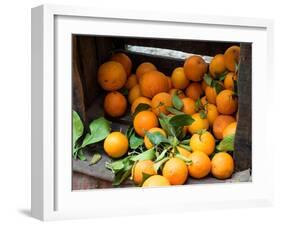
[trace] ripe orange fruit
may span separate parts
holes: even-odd
[[[166,137],[166,134],[164,130],[160,128],[154,127],[156,128],[152,128],[149,130],[147,131],[150,133],[160,132],[162,135]],[[152,144],[147,136],[148,135],[145,135],[144,140],[145,147],[148,149],[152,148],[154,145]]]
[[[177,149],[179,153],[183,156],[187,158],[189,158],[189,157],[191,153],[191,152],[182,147],[178,146],[177,145]]]
[[[116,53],[112,55],[111,60],[111,61],[115,61],[120,63],[123,67],[128,77],[131,73],[132,66],[132,62],[130,58],[124,53],[119,52],[121,53]]]
[[[186,114],[191,115],[195,114],[196,112],[196,108],[195,101],[191,98],[187,97],[182,99],[183,105],[182,111]]]
[[[234,134],[235,136],[237,126],[237,122],[234,122],[230,124],[223,130],[223,138],[227,137],[226,136]]]
[[[223,137],[223,132],[226,127],[230,124],[234,122],[235,122],[235,118],[229,115],[218,115],[213,124],[213,132],[214,136],[218,139],[222,139]]]
[[[206,96],[203,96],[201,99],[201,104],[204,105],[208,104],[208,102]]]
[[[144,73],[152,71],[156,71],[157,70],[156,66],[149,62],[145,62],[141,64],[137,67],[136,71],[137,79],[140,80],[140,78]]]
[[[193,134],[190,140],[190,146],[193,152],[194,151],[201,151],[207,154],[207,155],[211,155],[213,152],[215,148],[215,139],[211,133],[207,131],[206,131],[201,134]]]
[[[140,111],[135,117],[133,122],[134,128],[137,134],[140,136],[144,137],[147,130],[148,132],[151,128],[158,127],[158,120],[156,116],[153,112],[149,111]]]
[[[129,89],[133,88],[134,86],[138,84],[136,75],[135,74],[131,74],[133,75],[129,76],[125,85],[126,88]]]
[[[208,118],[203,119],[201,118],[199,113],[196,113],[192,115],[192,117],[194,120],[192,124],[190,125],[188,125],[188,131],[192,134],[193,134],[200,130],[205,129],[207,130],[209,127],[209,123],[207,119]]]
[[[169,90],[173,88],[172,80],[171,77],[167,76],[166,77],[168,81],[169,86]]]
[[[194,153],[193,151],[189,157],[191,159],[192,163],[189,165],[188,166],[189,175],[193,177],[194,178],[199,179],[204,177],[208,175],[211,169],[211,162],[208,156],[203,152],[199,151],[195,151]]]
[[[205,92],[206,87],[208,86],[204,79],[203,79],[201,83],[201,87],[204,92]]]
[[[161,92],[168,92],[169,90],[169,85],[168,80],[164,74],[158,71],[151,71],[144,74],[143,74],[139,80],[140,89],[143,96],[150,98]]]
[[[184,64],[184,72],[188,80],[194,81],[197,82],[201,80],[206,72],[207,72],[207,65],[203,58],[199,56],[192,56],[187,59],[186,60]]]
[[[225,63],[226,67],[229,71],[235,72],[236,68],[236,66],[239,62],[240,54],[240,47],[238,46],[231,46],[225,51],[224,55],[225,59]]]
[[[234,88],[234,81],[238,80],[237,79],[237,75],[235,73],[231,72],[229,72],[226,76],[224,80],[224,85],[225,89],[232,90],[233,92]]]
[[[225,152],[221,152],[216,154],[215,154],[211,162],[212,166],[211,171],[213,176],[219,179],[225,179],[230,178],[234,170],[234,163],[233,159],[230,154],[229,154]]]
[[[128,96],[128,100],[131,105],[134,101],[136,99],[141,96],[141,92],[140,87],[139,85],[135,85],[134,87],[129,90]]]
[[[184,89],[188,86],[189,82],[190,81],[186,78],[183,67],[178,67],[174,69],[171,76],[172,83],[174,88],[179,89]]]
[[[104,100],[104,109],[106,113],[112,117],[119,117],[123,115],[126,112],[127,104],[126,98],[120,93],[116,91],[114,91],[107,94]]]
[[[208,123],[209,121],[210,126],[213,126],[213,124],[215,120],[218,116],[219,114],[217,110],[217,107],[215,105],[211,104],[207,104],[205,107],[207,115]]]
[[[145,97],[137,97],[133,102],[131,106],[131,111],[132,115],[134,113],[136,109],[139,104],[146,104],[150,106],[152,105],[151,100]]]
[[[185,92],[186,96],[191,98],[196,101],[197,99],[201,97],[202,94],[203,96],[203,91],[200,83],[195,82],[191,83],[186,89]]]
[[[169,112],[170,111],[166,110],[167,107],[171,107],[172,105],[172,98],[170,94],[163,92],[156,94],[152,99],[152,110],[158,117],[161,112],[167,115]]]
[[[168,179],[163,176],[159,175],[154,175],[150,177],[146,180],[145,181],[142,186],[143,187],[155,187],[166,186],[170,186],[170,183]]]
[[[99,84],[104,90],[109,91],[113,91],[117,90],[121,88],[125,85],[127,76],[125,71],[123,67],[120,63],[113,61],[108,61],[100,66],[98,70],[98,82]]]
[[[188,169],[186,163],[182,160],[178,158],[170,158],[165,164],[162,172],[164,177],[168,179],[171,185],[180,185],[184,184],[188,177]]]
[[[183,91],[182,90],[173,88],[174,89],[170,89],[169,92],[169,93],[173,98],[173,95],[176,95],[181,99],[185,98],[185,95]]]
[[[218,78],[216,77],[220,76],[226,71],[225,58],[223,54],[218,54],[216,55],[215,55],[213,59],[211,61],[209,67],[209,71],[213,78]]]
[[[104,142],[104,150],[110,157],[114,158],[118,158],[122,156],[127,153],[129,145],[128,143],[128,139],[123,133],[119,132],[111,132],[107,137]]]
[[[232,114],[236,112],[238,105],[237,97],[234,95],[233,91],[229,90],[223,90],[217,95],[216,100],[217,110],[222,114]]]
[[[216,104],[216,101],[217,93],[215,88],[210,86],[207,86],[205,90],[205,93],[207,101],[212,104]]]
[[[143,182],[143,173],[146,174],[151,175],[155,175],[156,173],[154,169],[154,165],[153,161],[149,160],[141,160],[143,161],[138,161],[134,167],[132,169],[132,177],[134,182],[139,185]]]

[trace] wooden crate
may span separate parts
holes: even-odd
[[[153,47],[168,49],[207,56],[213,56],[219,53],[224,53],[227,48],[233,45],[240,45],[241,49],[240,65],[238,85],[239,101],[239,117],[235,141],[235,151],[233,155],[235,162],[235,171],[237,172],[252,168],[251,135],[251,116],[252,112],[251,107],[251,77],[251,70],[252,66],[251,61],[252,51],[250,43],[217,42],[211,41],[185,40],[173,40],[145,38],[111,37],[87,36],[73,35],[73,109],[79,112],[86,123],[103,114],[102,100],[104,93],[99,86],[97,82],[97,72],[99,65],[108,60],[113,53],[117,51],[125,52],[132,59],[133,65],[133,72],[140,63],[147,61],[154,63],[160,71],[169,76],[171,75],[173,69],[183,65],[184,60],[169,57],[133,52],[126,49],[126,45]],[[78,160],[73,162],[74,170],[93,176],[97,179],[108,180],[113,180],[112,176],[107,171],[98,169],[99,165],[93,170],[88,168],[86,164]],[[130,124],[130,117],[127,115],[118,119],[110,119],[113,123],[113,127],[117,129],[120,127],[124,129]],[[108,160],[106,156],[104,161]]]

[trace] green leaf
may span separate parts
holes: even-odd
[[[175,155],[175,157],[181,159],[182,160],[189,165],[192,164],[192,160],[178,153],[178,154]]]
[[[181,110],[183,106],[183,104],[182,100],[179,98],[180,97],[174,94],[172,97],[172,103],[174,107],[178,110]]]
[[[129,92],[130,91],[126,88],[124,87],[120,89],[119,92],[123,94],[125,96],[127,96]]]
[[[165,136],[159,132],[155,132],[151,133],[150,132],[146,132],[146,135],[152,144],[157,145],[159,145],[161,143],[167,143],[169,142]]]
[[[185,114],[183,115],[176,115],[170,118],[169,121],[170,124],[175,127],[181,127],[192,124],[194,121],[194,119],[189,115]]]
[[[168,151],[170,149],[164,149],[161,153],[156,159],[155,162],[157,162],[163,159]]]
[[[76,146],[76,143],[78,139],[82,136],[84,129],[83,123],[78,114],[76,111],[72,111],[72,119],[73,127],[72,131],[73,133],[72,138],[73,146],[73,150]]]
[[[154,164],[154,168],[155,172],[158,172],[159,168],[167,161],[169,160],[169,157],[166,157],[161,160],[155,163]]]
[[[192,151],[191,147],[189,145],[181,144],[183,143],[179,144],[179,146],[189,151]]]
[[[201,100],[202,99],[198,98],[195,103],[195,109],[197,113],[201,108],[202,110],[203,106],[201,102]]]
[[[81,148],[85,147],[88,145],[96,143],[103,140],[108,136],[110,132],[110,128],[111,122],[102,117],[99,118],[91,122],[90,126],[90,133],[87,133],[84,139]]]
[[[152,149],[150,149],[140,154],[135,156],[131,156],[131,159],[129,160],[134,161],[147,160],[151,160],[155,158],[155,151],[153,147]]]
[[[151,108],[151,106],[147,104],[143,103],[141,103],[138,105],[137,106],[134,113],[133,113],[132,117],[134,118],[139,112],[147,110]]]
[[[167,110],[171,113],[175,115],[179,115],[184,114],[184,113],[172,107],[166,107]]]
[[[122,170],[123,169],[130,163],[131,156],[128,156],[124,158],[119,160],[115,161],[108,163],[110,162],[106,162],[105,165],[106,168],[111,170],[114,174],[115,173]]]
[[[131,172],[132,166],[129,166],[129,168],[127,170],[118,172],[115,176],[114,179],[114,180],[112,184],[114,186],[118,186],[124,181],[131,175]]]
[[[213,80],[213,84],[212,85],[215,89],[217,94],[219,94],[223,89],[223,85],[217,81]]]
[[[141,137],[136,135],[134,131],[129,138],[129,144],[131,149],[136,149],[142,145],[143,145],[144,141],[145,140]]]
[[[85,161],[86,159],[85,155],[84,154],[82,149],[79,149],[77,154],[78,158],[82,161]]]
[[[218,147],[216,147],[218,151],[234,151],[234,144],[235,138],[235,134],[232,134],[227,136],[216,146]]]
[[[97,163],[97,162],[101,160],[102,156],[98,153],[95,153],[92,158],[89,165],[93,165]]]
[[[190,139],[185,139],[187,140],[183,140],[182,139],[181,144],[185,145],[189,145],[190,143]]]
[[[161,126],[165,131],[168,135],[175,136],[176,136],[176,132],[174,128],[170,123],[169,121],[169,117],[165,115],[162,113],[160,113],[160,116],[159,121]]]
[[[206,115],[205,111],[200,111],[199,114],[201,119],[206,119],[207,117],[207,113]]]
[[[212,81],[213,81],[212,77],[208,74],[205,74],[203,78],[207,85],[210,86],[212,85]]]

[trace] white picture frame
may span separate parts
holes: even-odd
[[[114,216],[163,212],[186,211],[192,209],[231,208],[272,205],[273,201],[273,179],[266,175],[264,168],[269,170],[273,167],[270,163],[274,152],[266,148],[269,143],[266,138],[260,139],[269,130],[265,123],[261,125],[258,121],[267,117],[266,109],[257,103],[266,101],[271,92],[270,88],[264,91],[264,87],[270,87],[273,82],[272,64],[273,48],[273,24],[272,20],[234,17],[223,17],[175,14],[165,12],[156,14],[146,12],[118,11],[107,9],[90,8],[50,5],[44,5],[32,9],[32,187],[32,216],[42,220],[48,220],[97,217],[102,216]],[[244,41],[253,43],[252,87],[253,91],[252,116],[253,129],[252,133],[253,147],[253,182],[247,183],[198,185],[194,186],[177,186],[162,188],[140,189],[131,188],[78,191],[71,191],[71,64],[71,37],[73,33],[79,34],[108,35],[121,35],[126,36],[180,38],[187,34],[189,39],[213,40]]]

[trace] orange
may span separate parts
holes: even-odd
[[[223,138],[227,137],[226,136],[234,134],[235,136],[237,126],[237,122],[234,122],[230,124],[223,130]]]
[[[221,152],[216,154],[215,154],[211,162],[212,166],[211,171],[213,176],[219,179],[225,179],[230,178],[234,170],[234,163],[233,159],[230,154],[229,154],[225,152]]]
[[[214,136],[218,139],[222,139],[223,137],[223,132],[226,127],[230,124],[234,122],[235,122],[235,118],[231,116],[227,115],[221,115],[217,116],[213,124],[213,132]]]
[[[140,89],[143,96],[150,98],[161,92],[168,92],[169,90],[169,84],[168,80],[164,74],[158,71],[151,71],[144,74],[143,74],[139,80]]]
[[[142,186],[143,187],[155,187],[166,186],[170,186],[170,183],[168,179],[163,176],[159,175],[154,175],[150,177],[146,180],[145,181]]]
[[[132,169],[132,178],[135,183],[139,185],[143,182],[143,173],[146,174],[151,175],[155,175],[156,173],[154,168],[154,164],[153,161],[149,160],[141,160],[143,161],[138,161]]]
[[[141,92],[140,87],[139,85],[135,85],[134,87],[129,90],[128,96],[128,100],[131,105],[134,101],[136,99],[141,96]]]
[[[207,155],[211,155],[213,152],[215,148],[215,139],[211,133],[207,131],[206,131],[201,134],[193,134],[190,140],[190,146],[193,152],[194,151],[201,151],[207,154]]]
[[[137,67],[136,71],[137,79],[139,80],[141,76],[145,73],[150,71],[154,71],[157,70],[156,66],[149,62],[145,62],[141,64]]]
[[[173,88],[174,89],[170,89],[169,92],[169,93],[173,98],[173,95],[176,95],[181,99],[185,98],[185,95],[183,91],[182,90]]]
[[[213,124],[215,120],[218,116],[219,114],[217,110],[217,107],[215,105],[211,104],[207,104],[205,107],[207,115],[208,123],[209,121],[210,126],[213,126]]]
[[[133,75],[129,76],[125,85],[126,88],[129,89],[133,88],[134,86],[138,84],[136,75],[135,74],[131,74]]]
[[[238,46],[231,46],[225,51],[224,55],[225,59],[225,63],[226,67],[229,71],[235,72],[236,70],[236,66],[239,62],[240,54],[240,47]]]
[[[159,116],[161,112],[167,115],[170,112],[165,108],[173,106],[172,105],[172,98],[170,94],[163,92],[156,94],[152,99],[152,111],[158,116]]]
[[[166,134],[164,130],[160,128],[154,127],[156,128],[150,128],[152,129],[148,130],[149,133],[153,133],[158,132],[162,134],[162,135],[166,137]],[[151,142],[147,136],[148,135],[145,135],[144,140],[145,147],[148,149],[152,148],[154,146]]]
[[[203,152],[199,151],[195,151],[188,157],[190,158],[192,162],[188,167],[189,175],[197,179],[203,178],[208,175],[211,169],[211,162],[208,156],[208,155]]]
[[[209,67],[209,71],[213,78],[216,78],[220,76],[226,71],[225,58],[223,54],[219,54],[215,55],[213,59],[211,61]]]
[[[158,120],[156,116],[153,112],[149,111],[140,111],[135,117],[133,122],[134,128],[137,134],[140,136],[144,137],[147,130],[148,132],[151,128],[158,127]]]
[[[202,105],[206,105],[208,102],[206,96],[203,96],[201,99],[201,103]]]
[[[216,100],[217,110],[222,114],[231,114],[235,113],[238,107],[238,103],[237,98],[234,94],[234,92],[230,90],[223,90],[217,95]]]
[[[202,94],[203,96],[203,91],[200,83],[195,82],[191,83],[186,89],[185,92],[186,96],[191,98],[196,101],[197,99],[201,97]]]
[[[205,92],[206,87],[208,86],[204,79],[203,79],[201,83],[201,87],[204,92]]]
[[[168,179],[171,185],[180,185],[184,184],[188,177],[188,169],[186,163],[182,160],[178,158],[171,158],[164,165],[162,173],[164,177]]]
[[[121,88],[125,85],[127,76],[125,71],[123,67],[120,63],[113,61],[108,61],[100,66],[98,70],[98,82],[103,89],[107,91],[113,91],[117,90]]]
[[[118,158],[122,156],[127,153],[129,145],[128,143],[128,139],[123,133],[119,132],[111,132],[107,137],[104,142],[104,150],[110,157],[114,158]]]
[[[179,68],[175,68],[172,73],[171,77],[172,83],[174,88],[179,89],[184,89],[188,86],[189,82],[189,81],[186,77],[184,73],[184,71],[183,67],[177,67]]]
[[[150,106],[152,105],[151,100],[145,97],[137,97],[133,102],[131,106],[131,111],[132,115],[134,113],[136,109],[139,104],[146,104]]]
[[[224,80],[224,85],[225,89],[232,90],[233,92],[234,88],[234,81],[238,80],[237,79],[237,75],[235,73],[231,72],[229,72],[226,76]]]
[[[188,80],[194,81],[197,82],[201,80],[206,72],[207,72],[207,65],[203,58],[199,56],[192,56],[185,60],[184,67],[184,72]]]
[[[201,118],[199,113],[196,113],[192,115],[192,117],[194,120],[192,124],[188,126],[188,131],[192,134],[193,134],[200,130],[205,129],[207,130],[209,127],[209,123],[207,119],[206,118],[204,119]]]
[[[107,114],[112,117],[119,117],[123,115],[126,112],[127,104],[126,98],[120,93],[116,91],[114,91],[107,94],[104,100],[104,109]]]
[[[121,53],[116,53],[112,55],[111,60],[111,61],[115,61],[121,64],[123,67],[128,77],[131,73],[132,66],[132,62],[130,58],[124,53],[119,52]]]
[[[187,158],[189,158],[189,157],[191,153],[191,152],[184,148],[179,146],[177,146],[177,149],[180,154],[181,155]]]
[[[207,86],[205,90],[205,93],[207,101],[212,104],[216,104],[216,101],[217,93],[215,88],[210,86]]]
[[[167,76],[166,77],[168,81],[169,86],[169,90],[173,88],[172,80],[171,77]]]
[[[196,113],[196,109],[195,102],[192,98],[187,97],[182,99],[183,105],[182,111],[186,114],[191,115],[195,114]]]

